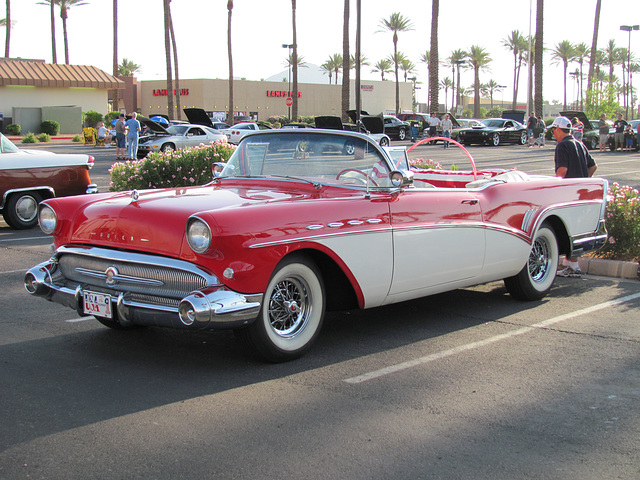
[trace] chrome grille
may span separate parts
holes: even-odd
[[[207,286],[207,280],[196,273],[162,265],[156,265],[140,264],[135,262],[67,253],[63,253],[58,259],[60,271],[67,281],[75,282],[83,285],[98,287],[100,291],[127,292],[149,295],[155,297],[166,297],[180,299],[195,290],[201,289]],[[115,268],[118,274],[118,280],[113,284],[107,284],[107,273],[108,268]]]

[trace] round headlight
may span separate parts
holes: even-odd
[[[203,253],[210,247],[212,238],[211,230],[205,222],[198,218],[191,218],[188,223],[187,228],[187,240],[190,247],[197,253]]]
[[[48,205],[43,203],[40,207],[39,216],[39,224],[42,231],[46,234],[51,235],[55,231],[57,224],[57,217],[55,211]]]

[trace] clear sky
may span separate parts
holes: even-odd
[[[440,4],[439,27],[439,55],[443,60],[455,49],[467,50],[474,44],[486,49],[493,59],[488,70],[481,72],[481,82],[492,80],[509,87],[496,98],[512,99],[513,57],[501,43],[515,28],[527,36],[531,11],[531,33],[535,34],[536,0],[442,0]],[[284,70],[287,51],[281,44],[292,42],[290,0],[234,0],[232,39],[235,76],[258,81]],[[172,0],[171,4],[178,47],[180,78],[228,78],[226,0]],[[397,11],[411,20],[415,29],[399,34],[398,49],[415,63],[417,80],[426,82],[427,68],[418,59],[430,46],[431,2],[422,0],[396,2],[389,0],[362,0],[362,51],[371,65],[392,54],[392,33],[380,31],[380,21]],[[162,0],[119,0],[119,64],[124,57],[142,66],[137,78],[144,80],[166,78]],[[74,6],[69,11],[68,24],[71,64],[93,65],[112,73],[112,1],[86,0],[86,5]],[[343,0],[297,0],[297,28],[299,53],[305,62],[320,65],[333,53],[342,53]],[[52,60],[49,8],[35,0],[12,0],[12,21],[11,57]],[[565,1],[547,0],[545,4],[545,45],[549,48],[564,40],[591,45],[596,0]],[[632,0],[622,3],[603,0],[598,45],[600,49],[612,38],[617,46],[628,47],[629,33],[619,30],[620,24],[640,24],[640,1]],[[545,53],[544,99],[562,101],[562,66],[553,64],[550,53]],[[58,63],[65,63],[61,21],[58,15],[56,28]],[[355,52],[355,0],[351,0],[351,49]],[[640,31],[631,33],[631,50],[640,56]],[[526,101],[526,72],[522,72],[518,101]],[[468,87],[473,81],[473,71],[461,71],[461,85]],[[577,96],[576,84],[569,78],[567,90],[568,100]],[[379,75],[370,72],[371,66],[362,69],[362,79],[380,79]],[[440,79],[451,75],[451,70],[440,67]],[[426,101],[427,89],[418,91],[418,101]],[[4,53],[4,31],[0,32],[0,44]],[[6,16],[2,1],[0,18]],[[443,104],[444,90],[439,98]],[[640,77],[635,81],[640,87]]]

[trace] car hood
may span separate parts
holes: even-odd
[[[139,119],[140,123],[149,128],[153,133],[158,134],[163,134],[168,135],[170,134],[163,126],[156,122],[149,119]]]
[[[210,118],[204,109],[198,108],[184,108],[183,110],[188,119],[189,123],[199,125],[215,128]]]
[[[277,188],[261,188],[254,183],[243,186],[222,187],[218,185],[208,185],[199,187],[145,190],[137,192],[138,198],[134,200],[132,192],[123,192],[112,194],[98,194],[92,198],[73,202],[71,197],[47,201],[58,213],[60,223],[68,226],[68,230],[56,240],[57,244],[82,244],[139,251],[155,254],[179,256],[183,250],[187,251],[188,247],[184,244],[187,219],[195,214],[209,223],[216,238],[217,218],[224,217],[224,225],[237,223],[238,208],[247,208],[296,199],[303,199],[314,194],[313,189]]]
[[[568,118],[571,120],[576,117],[582,122],[586,130],[592,129],[590,121],[584,112],[580,111],[560,111],[560,115]]]

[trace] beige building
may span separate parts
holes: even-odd
[[[234,114],[251,116],[255,120],[266,120],[272,116],[288,116],[289,108],[286,104],[286,100],[289,95],[288,82],[235,80],[233,85],[234,89]],[[182,108],[201,108],[212,113],[214,117],[222,119],[227,116],[229,95],[227,80],[215,79],[181,79],[179,84],[181,93],[180,102]],[[307,84],[301,83],[298,87],[298,111],[300,116],[334,115],[341,116],[341,85],[317,84]],[[372,114],[395,112],[395,81],[362,81],[361,86],[361,103],[362,109]],[[170,115],[168,111],[166,81],[140,81],[139,112],[148,117],[159,114],[168,115],[172,118],[178,118],[177,114]],[[412,83],[400,82],[400,110],[412,110]],[[351,81],[350,107],[355,110],[355,82]]]
[[[29,132],[40,133],[40,123],[46,120],[54,120],[60,123],[60,133],[74,134],[82,131],[82,112],[93,110],[105,114],[108,110],[108,90],[124,88],[124,83],[96,67],[59,64],[48,64],[41,60],[28,60],[0,58],[0,126],[4,127],[10,123],[20,124],[24,133]]]

